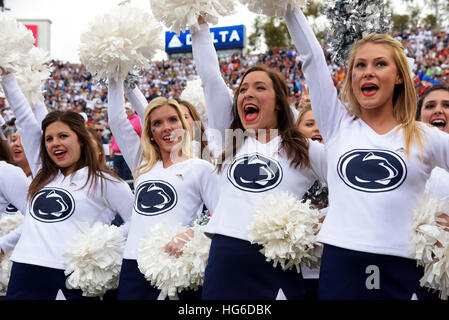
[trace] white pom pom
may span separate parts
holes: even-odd
[[[0,237],[1,237],[7,234],[11,231],[18,227],[23,221],[24,217],[22,214],[19,213],[14,215],[4,215],[0,221]],[[10,258],[12,250],[4,255],[2,260],[0,264],[0,292],[6,292],[10,276],[12,264]]]
[[[13,18],[0,12],[0,66],[9,72],[15,72],[19,66],[24,66],[24,59],[32,48],[33,48],[35,40],[31,31],[27,29],[23,24],[19,23]]]
[[[150,0],[150,2],[153,14],[161,20],[170,30],[179,34],[180,32],[189,29],[193,32],[199,30],[198,17],[202,16],[207,23],[214,24],[218,23],[219,16],[223,16],[232,15],[234,12],[235,0]]]
[[[25,217],[21,214],[20,213],[13,215],[9,215],[5,214],[0,220],[0,237],[1,237],[7,234],[11,231],[18,227],[23,221]]]
[[[126,75],[136,67],[141,68],[148,68],[151,60],[158,49],[163,49],[162,42],[162,27],[150,14],[143,12],[140,8],[132,7],[128,5],[123,5],[115,8],[109,13],[102,16],[98,16],[94,21],[89,24],[89,30],[82,33],[79,48],[79,55],[81,63],[85,65],[87,70],[97,79],[106,78],[113,78],[117,80],[119,73],[124,80]]]
[[[189,102],[193,105],[200,116],[202,121],[207,121],[207,114],[205,102],[205,98],[202,85],[201,78],[197,77],[192,80],[189,80],[186,85],[180,96],[181,99]]]
[[[414,211],[411,244],[411,250],[418,264],[424,267],[424,275],[420,280],[421,286],[432,288],[436,290],[440,290],[440,297],[446,300],[449,295],[449,232],[445,231],[443,226],[438,224],[438,216],[443,213],[449,213],[449,198],[438,199],[433,193],[429,192],[422,197],[419,208]]]
[[[173,296],[178,292],[189,289],[197,290],[198,286],[202,285],[204,278],[204,273],[209,254],[210,244],[210,239],[197,227],[193,227],[194,233],[194,237],[184,245],[182,255],[178,258],[168,255],[164,250],[165,247],[176,235],[187,232],[187,227],[176,226],[176,227],[171,226],[166,223],[161,223],[154,226],[141,241],[139,247],[137,260],[139,269],[150,283],[168,296]]]
[[[0,264],[0,292],[6,292],[7,290],[11,272],[12,264],[11,260],[10,262],[10,257],[12,253],[12,251],[11,251],[4,255],[2,260]]]
[[[34,46],[25,60],[27,66],[19,68],[15,75],[17,80],[18,85],[32,107],[39,105],[44,102],[43,87],[45,80],[49,78],[50,72],[48,64],[50,60],[49,54],[43,49]]]
[[[301,7],[307,4],[307,0],[240,0],[241,3],[247,6],[248,9],[253,12],[259,14],[263,14],[269,16],[285,16],[287,11],[288,5]]]
[[[316,242],[316,234],[319,231],[321,224],[319,220],[322,216],[321,210],[311,208],[309,200],[303,203],[285,192],[278,196],[268,195],[264,197],[264,201],[256,210],[256,214],[250,227],[248,238],[252,243],[256,243],[262,245],[261,253],[265,255],[267,261],[272,261],[275,268],[279,262],[284,271],[296,266],[297,272],[300,272],[300,262],[304,263],[310,268],[314,268],[319,267],[321,258],[322,249],[322,245]]]
[[[68,287],[82,290],[84,296],[94,297],[102,295],[108,290],[117,288],[122,261],[123,252],[126,240],[119,228],[113,225],[104,225],[97,221],[90,229],[87,223],[81,224],[82,232],[76,236],[73,242],[68,245],[62,256],[68,258],[65,274],[70,275],[67,279],[67,283]]]

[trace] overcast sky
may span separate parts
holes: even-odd
[[[87,30],[89,22],[97,16],[106,13],[124,0],[4,0],[5,7],[11,9],[5,13],[13,16],[17,19],[47,19],[51,20],[51,39],[50,50],[51,57],[60,60],[74,62],[79,62],[78,53],[79,40],[82,32]],[[247,37],[253,31],[252,24],[254,19],[257,15],[248,11],[245,7],[239,4],[236,15],[222,18],[216,26],[224,26],[242,24],[246,25],[246,33]],[[150,11],[150,7],[149,0],[131,0],[131,4],[140,8],[146,11]],[[156,56],[158,60],[164,58],[166,54],[162,53]],[[399,1],[393,0],[395,7]]]
[[[82,32],[87,30],[89,22],[97,16],[106,13],[124,0],[77,0],[73,1],[69,0],[4,0],[5,7],[12,9],[5,13],[13,16],[17,19],[47,19],[51,20],[51,36],[50,53],[53,58],[65,61],[75,62],[79,62],[77,48],[78,50],[80,36]],[[247,29],[247,36],[253,20],[256,15],[250,12],[244,7],[239,5],[238,13],[229,17],[221,18],[219,22],[216,26],[225,26],[230,25],[245,24]],[[150,11],[150,4],[149,0],[131,0],[131,4],[141,8],[146,11]],[[163,58],[165,54],[159,54],[157,58]]]

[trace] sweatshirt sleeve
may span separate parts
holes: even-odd
[[[205,167],[202,171],[198,181],[199,182],[200,192],[202,198],[205,205],[210,211],[212,215],[218,202],[219,191],[218,190],[218,176],[215,171],[215,167],[209,163],[204,163]]]
[[[130,221],[133,209],[134,196],[131,189],[128,184],[124,181],[111,178],[113,181],[106,180],[106,187],[104,191],[104,197],[107,202],[109,206],[114,212],[118,213],[125,223]]]
[[[433,170],[434,167],[439,167],[449,172],[449,135],[446,133],[441,131],[434,127],[428,127],[422,124],[421,124],[425,133],[424,136],[426,140],[425,141],[424,147],[430,151],[429,164]]]
[[[2,78],[2,84],[6,97],[14,112],[16,119],[16,125],[20,133],[23,147],[33,175],[34,177],[41,167],[40,154],[40,148],[42,132],[40,124],[38,123],[26,98],[21,91],[16,81],[14,74],[10,73]]]
[[[11,231],[7,234],[0,238],[0,248],[3,252],[5,254],[7,253],[15,247],[20,238],[22,232],[23,226],[23,221],[18,227]]]
[[[316,179],[321,181],[327,183],[327,158],[325,149],[325,145],[313,140],[308,139],[309,143],[309,156],[312,168],[315,175]]]
[[[142,151],[140,139],[127,117],[124,106],[124,97],[123,80],[119,77],[118,82],[111,78],[108,79],[109,83],[108,92],[108,107],[109,125],[113,135],[124,158],[132,173],[137,168],[141,160]]]
[[[338,97],[337,89],[335,87],[326,62],[323,51],[320,45],[302,12],[296,8],[288,11],[285,17],[289,32],[303,62],[302,68],[309,91],[313,113],[320,131],[327,144],[338,131],[342,120],[348,113]]]
[[[210,31],[207,24],[201,24],[200,29],[192,34],[192,46],[193,56],[195,61],[196,69],[202,82],[205,99],[206,108],[208,116],[208,130],[212,129],[218,132],[221,136],[222,141],[216,141],[215,145],[224,145],[224,134],[226,129],[228,129],[233,119],[232,110],[233,98],[221,74],[217,55],[210,35]],[[215,137],[218,135],[210,135]]]
[[[38,124],[41,125],[42,122],[48,113],[48,111],[45,105],[45,103],[40,103],[42,104],[36,105],[33,109],[33,113]]]
[[[145,110],[148,104],[148,102],[143,94],[137,86],[134,89],[130,90],[131,89],[126,89],[124,90],[125,94],[125,96],[131,104],[133,108],[136,112],[142,122],[144,118],[144,116]]]
[[[29,181],[24,173],[21,168],[11,165],[3,163],[0,168],[1,177],[0,178],[0,191],[7,200],[10,203],[25,215],[27,212],[27,196],[29,184]]]

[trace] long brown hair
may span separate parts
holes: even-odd
[[[106,165],[106,157],[104,152],[103,143],[101,137],[96,131],[94,128],[90,127],[86,127],[87,130],[90,136],[94,141],[100,153],[98,159],[100,163],[100,164],[104,164],[105,167]]]
[[[12,152],[10,147],[9,146],[7,141],[0,138],[0,161],[4,161],[10,164],[14,164],[13,161]],[[0,129],[1,131],[1,127]]]
[[[42,166],[31,183],[28,192],[28,199],[31,199],[35,194],[56,177],[60,169],[51,159],[46,149],[45,142],[45,135],[47,127],[51,124],[59,121],[69,126],[71,130],[75,132],[81,147],[80,157],[75,166],[75,171],[84,167],[88,166],[88,176],[85,183],[82,188],[83,188],[90,182],[89,191],[92,187],[96,188],[99,178],[101,182],[101,190],[103,187],[103,179],[109,179],[105,177],[104,173],[109,173],[108,169],[102,167],[95,151],[89,134],[85,126],[83,117],[77,113],[72,111],[54,111],[47,114],[42,123],[42,132],[40,148],[40,157]]]
[[[295,126],[294,117],[288,101],[289,93],[288,87],[283,77],[276,71],[261,65],[250,67],[241,78],[239,86],[235,91],[232,109],[234,118],[229,129],[234,130],[240,130],[245,131],[237,110],[238,96],[242,85],[246,76],[252,72],[259,71],[265,72],[269,76],[272,81],[275,94],[275,101],[276,105],[279,109],[277,119],[277,129],[282,139],[281,147],[286,153],[288,158],[292,159],[291,164],[295,167],[310,167],[310,162],[308,150],[308,141],[298,130]],[[234,137],[229,140],[224,150],[219,159],[217,167],[219,173],[222,169],[222,165],[227,161],[226,156],[232,154],[233,159],[243,142]]]
[[[185,100],[181,100],[179,97],[174,99],[181,105],[186,106],[189,111],[190,115],[196,124],[200,123],[200,128],[199,137],[196,136],[197,132],[197,128],[193,128],[195,137],[191,137],[192,141],[196,141],[199,139],[201,146],[201,155],[200,153],[201,158],[207,161],[212,162],[213,156],[209,148],[207,139],[203,139],[205,136],[205,128],[200,116],[197,111],[195,107],[189,102]]]

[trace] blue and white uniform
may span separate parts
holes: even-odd
[[[426,183],[425,192],[431,192],[436,195],[440,199],[449,196],[449,172],[439,167],[435,167],[432,171],[430,176]]]
[[[97,187],[90,188],[90,184],[84,187],[88,176],[88,168],[84,167],[65,177],[59,170],[55,178],[39,191],[33,197],[28,203],[21,233],[17,235],[18,242],[11,257],[13,265],[6,299],[54,299],[59,289],[63,290],[67,299],[81,298],[80,292],[66,289],[64,271],[66,267],[66,258],[62,256],[67,246],[81,230],[80,223],[87,223],[92,226],[95,222],[110,224],[117,212],[125,222],[129,220],[131,214],[133,202],[133,195],[127,183],[105,173],[106,179],[97,179]],[[33,175],[40,169],[39,151],[42,132],[40,126],[34,117],[28,103],[18,87],[13,74],[3,76],[3,87],[9,102],[14,110],[22,141]]]
[[[8,163],[4,161],[0,161],[0,220],[5,217],[18,214],[19,210],[23,213],[26,208],[26,197],[29,185],[29,181],[21,168]],[[3,253],[7,252],[15,245],[16,241],[15,231],[8,234],[4,234],[0,239],[0,248]],[[5,296],[6,292],[0,292],[0,296]],[[21,228],[20,224],[16,229]]]
[[[289,31],[303,61],[303,69],[312,103],[312,109],[320,131],[324,139],[328,166],[327,181],[329,188],[329,206],[326,218],[319,234],[319,240],[325,244],[320,275],[319,298],[324,299],[409,299],[414,295],[423,299],[425,295],[419,286],[419,271],[409,249],[412,230],[412,216],[419,197],[424,191],[425,184],[435,166],[449,169],[449,140],[447,134],[419,123],[424,141],[423,159],[418,145],[411,146],[410,157],[406,156],[403,132],[399,125],[386,134],[378,134],[362,120],[351,115],[339,100],[320,45],[301,11],[294,9],[287,13],[286,20]]]
[[[8,163],[4,161],[0,161],[0,219],[3,214],[15,214],[18,210],[21,212],[26,212],[26,196],[28,191],[29,181],[21,168]],[[15,207],[15,211],[11,210]]]
[[[25,174],[21,168],[10,164],[0,160],[0,220],[3,216],[10,215],[14,215],[18,213],[27,213],[27,198],[28,188],[31,181]],[[21,231],[22,225],[19,225],[16,229],[5,235],[0,238],[0,249],[5,253],[9,252],[16,244]]]
[[[40,124],[45,117],[48,112],[46,108],[44,103],[38,105],[33,108],[32,109],[37,122]],[[0,217],[1,219],[2,214],[13,215],[24,212],[25,211],[21,211],[11,203],[4,210],[4,212],[0,207]],[[31,175],[27,177],[28,183],[28,184],[32,182],[32,177]],[[0,115],[0,127],[3,125],[2,120],[4,121],[2,117]],[[26,201],[26,193],[24,197]],[[29,189],[27,188],[26,192]]]
[[[204,160],[192,158],[164,168],[162,161],[158,161],[152,169],[138,177],[135,182],[135,195],[133,211],[123,261],[118,292],[118,299],[157,299],[161,291],[152,287],[138,269],[137,264],[138,247],[141,240],[154,225],[166,221],[170,224],[187,226],[201,210],[204,203],[213,213],[217,200],[217,178],[213,165]],[[123,94],[123,81],[116,82],[110,79],[108,93],[108,108],[110,128],[128,165],[132,172],[142,163],[142,152],[140,140],[127,119],[124,107]],[[183,297],[184,290],[180,295],[181,300]]]
[[[219,178],[220,192],[218,204],[204,230],[213,238],[203,288],[203,299],[274,299],[278,298],[301,299],[305,298],[303,278],[296,270],[283,271],[280,266],[274,268],[259,251],[261,247],[248,242],[248,232],[257,207],[261,205],[265,195],[278,195],[286,191],[300,199],[316,179],[323,179],[326,168],[323,146],[316,142],[309,140],[309,153],[313,168],[294,168],[281,146],[282,138],[278,136],[263,144],[253,137],[247,138],[230,163],[223,165]],[[208,114],[208,128],[214,129],[221,134],[221,141],[215,141],[217,146],[224,146],[224,133],[233,120],[232,109],[232,97],[221,76],[215,51],[211,40],[208,26],[203,24],[198,31],[192,34],[193,52],[197,69],[203,84]]]

